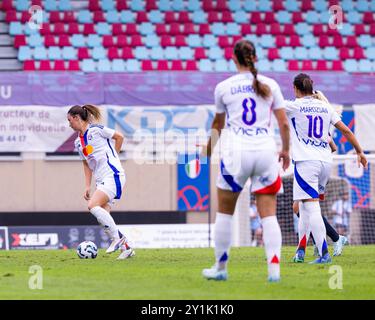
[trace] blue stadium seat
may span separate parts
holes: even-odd
[[[305,47],[309,48],[314,47],[317,45],[316,42],[316,37],[315,37],[311,34],[305,34],[301,39],[301,44]]]
[[[100,35],[111,35],[112,33],[112,32],[111,28],[109,24],[104,22],[100,22],[96,24],[95,29],[96,27],[96,32]]]
[[[91,59],[84,59],[83,61],[82,59],[81,67],[82,71],[87,72],[95,72],[96,70],[96,63]]]
[[[248,34],[250,35],[246,35],[245,38],[246,40],[251,41],[254,45],[255,46],[257,47],[259,43],[260,40],[259,40],[257,36],[253,34]]]
[[[44,38],[39,34],[33,34],[28,37],[28,41],[27,42],[30,47],[38,47],[43,46],[44,42]]]
[[[185,4],[183,0],[172,0],[172,2],[171,6],[173,11],[184,11],[185,9]]]
[[[24,25],[23,33],[26,35],[39,34],[39,30],[38,29],[30,28],[31,27],[27,24]]]
[[[343,10],[343,11],[348,12],[355,11],[354,8],[355,6],[352,0],[345,0],[341,2],[341,6]]]
[[[120,19],[121,23],[134,23],[135,21],[135,13],[131,11],[127,10],[123,10],[125,11],[121,11],[120,15]]]
[[[357,61],[353,59],[348,59],[344,61],[344,67],[345,71],[350,72],[358,72],[358,68]]]
[[[15,7],[17,11],[28,11],[28,10],[30,7],[30,2],[27,0],[16,0],[14,4]]]
[[[284,60],[293,60],[294,58],[294,52],[293,48],[289,47],[281,47],[283,48],[279,49],[279,53],[280,57]]]
[[[297,60],[307,60],[308,58],[308,49],[304,47],[296,47],[294,51],[294,55]]]
[[[61,60],[62,58],[62,53],[60,48],[56,46],[52,46],[48,48],[48,56],[49,60]]]
[[[256,64],[256,66],[260,73],[261,72],[268,72],[272,70],[272,66],[269,60],[263,59],[264,60],[259,60]]]
[[[87,38],[87,46],[91,48],[96,47],[98,47],[102,45],[102,40],[100,36],[96,34],[89,34]]]
[[[77,19],[79,23],[92,23],[93,21],[92,17],[92,13],[88,10],[81,10],[78,12]]]
[[[372,64],[370,60],[362,59],[358,61],[358,68],[359,72],[372,72]]]
[[[305,17],[305,21],[309,24],[315,24],[320,23],[320,16],[318,12],[314,11],[307,11]]]
[[[85,47],[86,45],[86,37],[81,34],[75,34],[71,36],[71,44],[75,47]]]
[[[108,12],[106,11],[111,11],[116,10],[116,6],[114,1],[112,0],[102,0],[101,5],[102,10]]]
[[[237,68],[233,60],[231,59],[228,64],[229,70],[231,72],[237,72]]]
[[[126,70],[125,61],[121,59],[114,59],[112,62],[112,71],[115,72],[125,72]]]
[[[62,50],[62,58],[65,60],[76,60],[77,58],[77,50],[75,48],[71,47],[63,47]]]
[[[262,35],[259,40],[259,43],[262,44],[263,48],[270,48],[275,47],[275,39],[272,35],[266,34],[264,35]]]
[[[193,12],[201,10],[201,4],[200,0],[189,0],[187,3],[187,9],[189,12]]]
[[[152,47],[150,51],[150,59],[153,60],[163,60],[164,58],[164,50],[160,47]]]
[[[343,23],[341,29],[338,29],[339,33],[344,36],[354,35],[354,28],[352,24],[348,23]]]
[[[319,12],[326,11],[328,11],[328,1],[324,0],[316,0],[313,5],[314,9],[315,10]]]
[[[179,56],[181,60],[193,60],[194,58],[194,51],[189,47],[181,47],[179,50]]]
[[[226,33],[225,27],[224,23],[220,22],[216,22],[212,24],[211,25],[211,30],[212,34],[218,36],[225,35]]]
[[[145,47],[136,47],[134,51],[133,50],[135,58],[139,60],[144,60],[148,59],[150,55],[149,54],[149,50]]]
[[[309,53],[308,55],[311,60],[322,60],[323,58],[323,52],[321,48],[319,47],[314,47],[309,49]]]
[[[296,33],[301,36],[308,34],[311,34],[311,26],[309,24],[302,22],[304,23],[298,23],[295,28]]]
[[[198,69],[203,72],[210,72],[214,71],[212,62],[208,59],[203,59],[199,61],[198,65]]]
[[[155,32],[155,26],[153,24],[146,22],[142,23],[141,23],[138,30],[141,35],[145,35],[154,34]]]
[[[219,59],[214,62],[214,70],[217,72],[228,72],[229,68],[227,60],[223,59]]]
[[[372,0],[369,5],[369,11],[375,12],[375,0]]]
[[[226,26],[226,34],[230,36],[240,35],[241,33],[240,26],[236,23],[228,23]]]
[[[128,59],[126,63],[126,70],[130,72],[139,72],[141,71],[141,67],[139,61],[135,59]]]
[[[70,0],[60,0],[60,2],[58,4],[58,9],[61,11],[70,11],[72,10],[72,6],[70,2]]]
[[[101,47],[94,47],[92,51],[92,57],[94,60],[98,60],[105,59],[107,57],[107,53],[105,49],[104,48],[100,46]]]
[[[246,0],[243,5],[243,9],[247,12],[252,12],[257,11],[257,9],[256,2],[252,0]]]
[[[323,49],[323,57],[328,60],[338,60],[339,56],[338,55],[338,50],[334,47],[327,47]]]
[[[131,0],[129,5],[129,2],[128,4],[132,11],[144,11],[145,9],[144,5],[145,3],[144,1],[140,0]]]
[[[296,12],[300,10],[300,8],[299,3],[295,0],[285,0],[284,2],[284,6],[287,11],[292,12]]]
[[[199,35],[195,34],[190,34],[186,39],[187,44],[192,48],[201,47],[202,45],[202,39]]]
[[[223,52],[221,48],[217,47],[210,47],[208,51],[208,58],[212,60],[222,59],[223,57]]]
[[[372,42],[373,39],[372,38],[370,35],[360,35],[357,39],[358,43],[361,47],[366,48],[371,47],[373,43]],[[374,44],[375,46],[375,42],[374,40]]]
[[[150,34],[145,37],[145,45],[149,48],[154,47],[158,47],[160,44],[160,39],[157,35],[153,34]]]
[[[266,55],[265,52],[262,47],[258,47],[256,50],[256,55],[258,59],[259,60],[266,59]]]
[[[241,10],[237,10],[239,11],[235,11],[233,15],[233,18],[236,23],[241,24],[249,23],[249,14]]]
[[[172,8],[170,0],[160,0],[158,6],[160,11],[172,11]]]
[[[24,33],[23,30],[23,25],[19,22],[11,22],[9,26],[9,34],[12,36],[18,35],[22,35]]]
[[[330,23],[330,22],[332,15],[329,11],[322,11],[324,12],[320,12],[320,16],[319,20],[321,24],[326,24]]]
[[[48,11],[56,11],[58,10],[58,6],[57,1],[53,0],[47,0],[49,1],[44,1],[44,9]]]
[[[98,61],[97,68],[99,72],[111,72],[112,70],[112,66],[111,62],[107,59],[102,59]]]
[[[280,11],[278,12],[277,12],[275,16],[276,16],[277,21],[281,24],[293,23],[292,22],[292,14],[290,12],[286,11]]]
[[[229,0],[227,4],[228,7],[231,12],[233,12],[242,11],[241,4],[241,2],[237,0]]]
[[[160,23],[164,22],[164,14],[157,10],[153,10],[148,13],[148,15],[149,21],[153,23]]]
[[[350,14],[347,14],[346,17],[347,21],[352,24],[357,24],[362,23],[362,15],[357,11],[352,11],[354,12],[350,12]]]
[[[272,5],[271,1],[267,0],[263,0],[258,2],[258,10],[262,12],[268,12],[272,11]]]
[[[281,59],[275,59],[272,63],[272,70],[276,72],[283,72],[288,71],[287,68],[285,61]]]
[[[365,54],[368,59],[375,60],[375,47],[370,47],[365,50]]]
[[[18,60],[20,61],[31,60],[32,58],[32,50],[27,46],[20,46],[18,52]]]
[[[178,49],[175,47],[166,47],[164,51],[165,58],[168,60],[178,60],[179,58],[179,49]]]
[[[214,35],[210,34],[207,34],[203,36],[203,41],[202,43],[205,48],[209,48],[217,45],[217,39]]]
[[[356,4],[356,10],[360,12],[365,12],[370,11],[370,9],[369,2],[366,0],[358,0]]]
[[[118,11],[114,10],[113,10],[105,13],[106,21],[111,24],[118,23],[120,22],[120,16]]]
[[[198,24],[207,23],[207,14],[203,11],[194,11],[191,18],[193,23]]]
[[[33,55],[35,60],[47,60],[47,49],[44,47],[35,47]]]

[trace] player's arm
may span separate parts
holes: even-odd
[[[118,154],[120,153],[122,145],[124,140],[124,136],[121,132],[115,131],[112,137],[115,141],[115,149]]]
[[[215,146],[220,137],[221,133],[221,131],[224,127],[225,123],[225,113],[216,113],[216,114],[213,121],[211,129],[211,135],[207,143],[207,146],[203,148],[202,153],[203,156],[207,156],[210,157]]]
[[[362,164],[364,168],[368,168],[367,167],[368,160],[364,154],[362,149],[358,141],[350,129],[340,120],[335,125],[336,128],[341,131],[341,132],[347,139],[352,145],[356,151],[357,155],[357,157],[358,165]]]
[[[333,153],[337,151],[337,146],[333,140],[334,139],[330,139],[329,143],[330,149],[331,147],[331,152]]]
[[[90,200],[90,193],[91,187],[92,173],[91,169],[90,169],[86,160],[82,160],[83,164],[85,179],[85,186],[84,199],[86,200]]]
[[[283,169],[284,171],[289,167],[290,163],[289,149],[290,145],[290,130],[288,121],[285,110],[282,108],[273,111],[278,123],[282,144],[282,149],[279,155],[279,161],[283,159]]]

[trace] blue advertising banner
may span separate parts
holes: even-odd
[[[178,195],[177,199],[178,203],[178,210],[183,211],[209,211],[209,189],[210,185],[209,172],[210,174],[209,166],[209,162],[207,158],[201,158],[196,154],[186,154],[182,155],[180,154],[178,158]]]

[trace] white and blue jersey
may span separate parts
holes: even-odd
[[[79,135],[75,142],[75,147],[78,151],[81,159],[86,161],[95,178],[98,189],[103,189],[104,192],[108,194],[110,200],[120,198],[123,186],[125,181],[124,176],[124,172],[118,155],[112,143],[112,138],[115,132],[114,130],[104,126],[95,124],[91,124],[83,135]]]
[[[221,189],[237,192],[241,191],[247,180],[251,177],[251,192],[257,193],[274,194],[280,190],[282,185],[280,177],[277,153],[271,116],[273,111],[284,107],[284,100],[279,86],[273,79],[260,75],[256,78],[270,88],[271,94],[266,99],[256,94],[252,86],[254,78],[250,72],[237,74],[219,83],[215,89],[215,101],[217,113],[226,113],[226,124],[221,136],[220,153],[221,160],[217,186]]]

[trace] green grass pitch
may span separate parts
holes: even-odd
[[[302,264],[291,263],[295,248],[283,246],[281,266],[282,278],[280,283],[268,283],[264,251],[263,248],[232,248],[229,266],[229,279],[225,282],[208,281],[202,278],[201,273],[202,269],[213,264],[213,249],[138,249],[135,256],[128,260],[116,261],[117,253],[107,256],[102,249],[95,260],[80,260],[74,250],[39,251],[0,251],[0,299],[143,299],[147,300],[162,299],[192,300],[197,299],[239,300],[246,299],[375,299],[375,246],[347,246],[341,257],[334,257],[331,265],[310,265],[306,262]],[[43,271],[43,289],[29,289],[29,279],[34,275],[28,272],[31,265],[40,265]],[[333,266],[340,266],[342,271],[342,289],[330,289],[329,283],[338,284],[337,268],[329,268]],[[313,261],[312,248],[308,247],[306,261]]]

